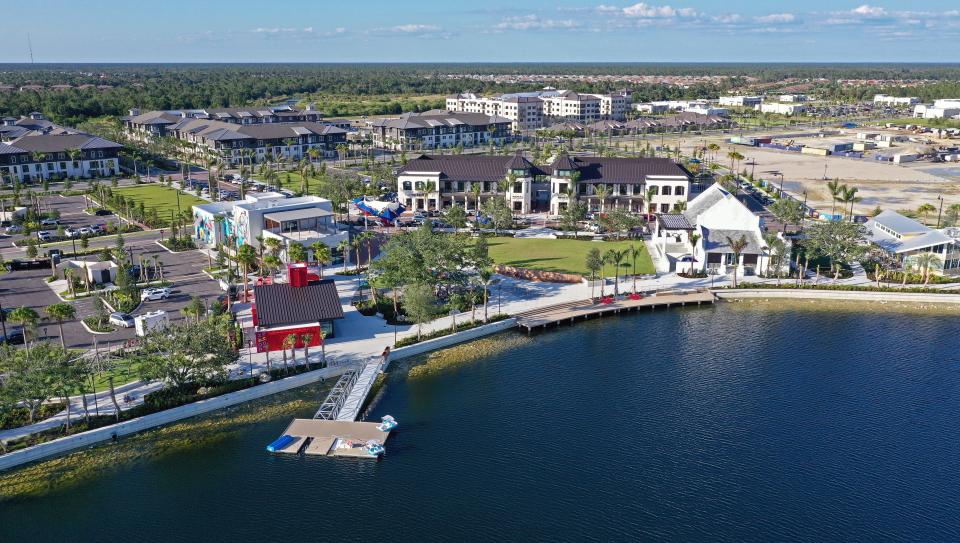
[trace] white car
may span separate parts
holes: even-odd
[[[67,228],[64,230],[64,234],[69,238],[74,238],[79,236],[80,235],[80,231],[76,229],[72,228]]]
[[[51,236],[50,232],[42,230],[37,232],[38,239],[41,241],[49,241],[51,240]]]
[[[129,314],[125,313],[111,313],[109,317],[109,324],[120,327],[125,328],[129,328],[134,326],[135,324],[133,317]]]
[[[149,301],[164,300],[168,298],[171,294],[170,289],[166,288],[150,288],[142,291],[141,294],[141,301]]]
[[[44,219],[40,221],[40,225],[46,227],[54,226],[58,226],[60,222],[56,219]]]

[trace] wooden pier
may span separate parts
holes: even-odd
[[[526,329],[528,333],[537,328],[545,328],[550,325],[558,325],[567,322],[571,323],[577,320],[629,311],[636,311],[648,308],[652,310],[661,307],[713,304],[716,298],[713,293],[708,290],[675,289],[644,293],[637,299],[632,299],[629,294],[608,303],[595,303],[591,300],[584,300],[559,304],[516,314],[517,326]]]

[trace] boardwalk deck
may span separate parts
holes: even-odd
[[[715,302],[715,296],[707,290],[669,290],[646,295],[636,300],[628,299],[618,300],[608,304],[596,303],[590,300],[585,300],[565,303],[520,313],[515,315],[518,327],[531,331],[536,328],[567,322],[572,322],[577,319],[645,308],[680,306],[693,304],[697,305]]]
[[[353,421],[360,415],[360,411],[382,368],[382,362],[379,358],[374,361],[370,361],[363,367],[338,411],[334,419],[338,421]]]

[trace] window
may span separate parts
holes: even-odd
[[[403,181],[402,184],[402,190],[408,191],[412,190],[412,182],[410,181]]]
[[[513,185],[513,192],[516,193],[522,193],[523,191],[523,183],[521,182],[515,182]]]
[[[675,187],[675,195],[680,196],[684,195],[686,189],[682,186],[677,186],[679,187]]]
[[[671,195],[671,187],[669,186],[664,186],[661,193],[662,195],[667,196]]]
[[[658,195],[659,193],[659,187],[655,185],[653,185],[647,188],[652,191],[650,192],[654,195]]]
[[[565,193],[567,190],[567,183],[558,183],[557,186],[557,192],[560,193]]]

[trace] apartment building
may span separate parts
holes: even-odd
[[[365,130],[370,132],[375,147],[390,150],[447,148],[461,146],[467,148],[492,144],[500,145],[509,141],[512,133],[512,123],[510,119],[501,116],[478,113],[452,112],[444,110],[433,110],[422,113],[406,113],[397,118],[369,121]]]
[[[625,120],[631,97],[631,91],[625,90],[605,95],[584,93],[566,90],[559,90],[548,87],[540,91],[504,94],[491,97],[481,97],[471,93],[453,95],[446,98],[446,108],[450,111],[481,113],[488,115],[505,117],[512,122],[514,130],[532,130],[556,122],[595,122],[601,120]]]
[[[573,157],[562,153],[550,166],[550,214],[558,215],[565,211],[572,197],[586,203],[593,212],[602,209],[622,208],[635,212],[644,213],[669,212],[683,207],[689,197],[692,174],[681,165],[669,159],[660,158]],[[608,191],[607,198],[601,203],[596,190],[602,184]],[[576,194],[570,194],[571,188]]]
[[[511,209],[518,213],[530,213],[533,197],[533,183],[546,178],[547,172],[533,164],[518,152],[512,156],[466,155],[422,155],[409,161],[398,173],[398,199],[408,210],[415,211],[447,209],[455,204],[462,205],[469,209],[474,209],[492,197],[506,198]]]
[[[108,177],[119,173],[119,155],[122,145],[91,135],[79,133],[25,134],[6,143],[0,143],[0,177],[5,183],[15,179],[22,183],[44,179]]]

